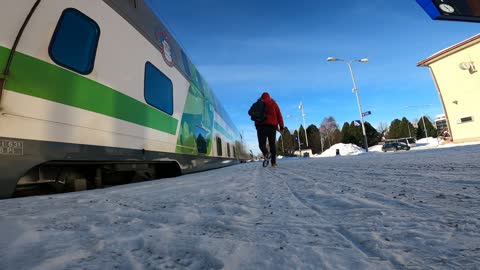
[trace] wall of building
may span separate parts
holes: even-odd
[[[430,64],[431,68],[442,98],[445,108],[452,137],[454,142],[480,141],[480,40],[477,40],[475,44],[447,56]],[[473,62],[473,67],[469,64]]]

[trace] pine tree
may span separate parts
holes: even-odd
[[[404,138],[411,137],[415,135],[415,130],[413,126],[410,122],[406,117],[403,117],[400,123],[400,128],[398,136],[398,138]]]
[[[417,124],[418,126],[416,134],[417,139],[425,138],[425,134],[427,133],[427,136],[430,137],[437,137],[437,132],[430,120],[425,116],[423,116],[423,117],[419,119]],[[424,122],[426,127],[426,133],[425,131]]]
[[[305,130],[303,126],[304,125],[300,125],[299,132],[299,136],[301,147],[301,149],[306,149],[307,147],[306,139]]]
[[[356,145],[360,147],[364,147],[364,143],[362,127],[361,125],[357,126],[355,125],[353,121],[350,123],[350,127],[351,137],[352,138],[351,143]]]
[[[390,139],[395,139],[400,138],[401,122],[399,119],[394,119],[391,123],[388,131],[387,138]]]
[[[295,151],[299,150],[299,134],[297,130],[295,130],[292,137],[293,137],[293,149],[292,154]]]
[[[321,153],[321,149],[320,134],[318,129],[315,125],[311,124],[307,129],[307,136],[309,144],[309,148],[312,149],[312,153],[315,154]]]
[[[277,141],[277,149],[282,149],[282,140],[284,149],[283,151],[279,151],[277,152],[284,154],[282,155],[288,156],[292,154],[294,150],[294,140],[289,130],[288,131],[288,127],[285,127],[281,133],[281,134],[278,140]]]
[[[363,147],[363,140],[362,127],[360,126],[355,126],[353,120],[350,124],[346,122],[344,124],[342,128],[342,143],[349,144],[349,143],[354,144],[358,146]]]
[[[370,147],[378,144],[379,140],[379,133],[369,122],[365,122],[364,124],[367,138],[369,148]],[[363,144],[362,145],[363,147]]]
[[[341,134],[342,132],[342,137],[341,142],[345,144],[350,143],[350,127],[349,123],[345,122],[342,127]]]

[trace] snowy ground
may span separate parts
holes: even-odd
[[[324,158],[280,159],[278,168],[262,168],[260,161],[174,178],[77,193],[14,199],[0,201],[0,269],[249,269],[480,269],[480,145],[465,146],[418,151],[379,153]]]

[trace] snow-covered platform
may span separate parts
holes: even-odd
[[[392,153],[374,153],[322,158],[280,159],[278,168],[263,168],[259,161],[221,169],[173,178],[76,193],[5,200],[0,201],[0,269],[265,269],[475,269],[480,267],[480,145]]]

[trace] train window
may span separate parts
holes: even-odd
[[[218,156],[222,156],[223,152],[222,154],[222,142],[221,138],[217,137],[216,141],[217,145],[217,154]]]
[[[230,157],[231,157],[231,154],[230,145],[231,144],[227,143],[227,156]]]
[[[100,28],[96,22],[81,12],[73,8],[69,8],[64,10],[60,18],[53,35],[49,47],[49,55],[54,62],[59,65],[84,75],[91,73],[93,69],[100,33]]]
[[[148,61],[145,66],[144,90],[144,94],[146,102],[150,105],[170,115],[174,114],[173,113],[173,86],[172,82],[168,77],[152,64]]]

